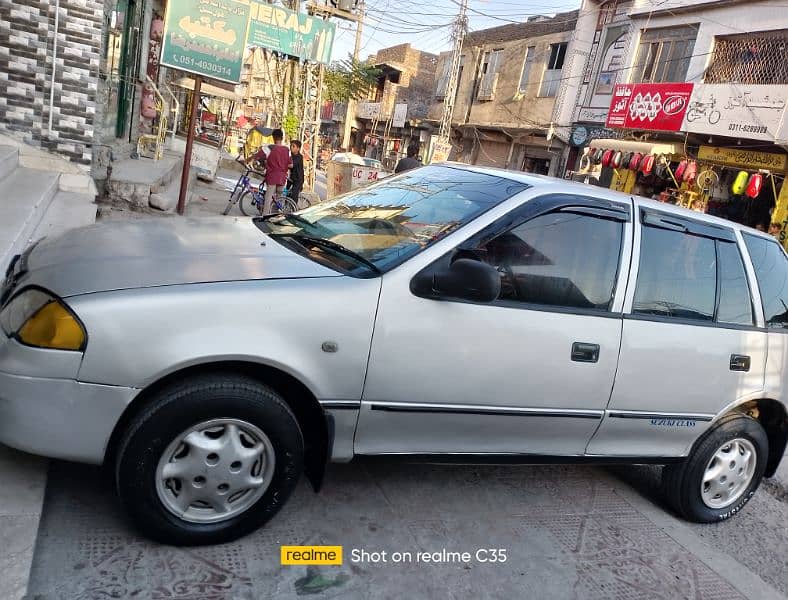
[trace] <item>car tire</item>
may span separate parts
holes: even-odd
[[[303,468],[304,443],[297,420],[281,396],[270,388],[250,378],[217,374],[192,378],[163,389],[130,424],[120,442],[115,465],[115,484],[121,501],[132,521],[144,534],[159,542],[175,545],[194,545],[226,543],[247,534],[270,520],[284,504],[295,488]]]
[[[768,451],[768,438],[762,426],[755,420],[740,413],[723,418],[697,441],[686,460],[681,463],[667,466],[663,469],[662,482],[666,498],[675,510],[687,520],[703,523],[712,523],[728,519],[740,511],[755,493],[762,479],[766,466]]]

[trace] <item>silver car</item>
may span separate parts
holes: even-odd
[[[173,544],[218,543],[236,538],[267,522],[285,503],[302,473],[319,490],[327,460],[349,461],[356,455],[404,454],[466,461],[640,463],[664,464],[664,486],[676,512],[693,521],[712,522],[728,518],[747,504],[763,477],[773,475],[786,449],[788,388],[788,257],[773,238],[728,222],[651,201],[549,178],[447,164],[417,169],[293,215],[246,219],[136,221],[98,225],[37,243],[9,265],[0,300],[0,441],[19,449],[56,458],[106,465],[112,472],[121,501],[137,526],[150,537]]]

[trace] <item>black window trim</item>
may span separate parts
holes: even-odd
[[[734,229],[718,225],[695,220],[684,216],[667,213],[649,208],[641,208],[641,224],[645,227],[651,227],[665,229],[732,243],[738,243]]]
[[[624,224],[632,221],[632,205],[591,196],[562,193],[550,193],[529,200],[498,219],[422,269],[411,278],[411,293],[413,293],[413,281],[424,272],[450,264],[458,252],[470,252],[494,239],[504,233],[533,219],[547,214],[565,212],[580,214],[600,219],[617,221]],[[487,303],[448,297],[430,299],[438,301],[531,311],[572,315],[619,319],[625,316],[622,311],[614,311],[610,309],[567,307],[522,302],[510,300],[497,300]],[[627,241],[625,231],[622,231],[618,262],[609,307],[613,305],[617,296],[625,293],[626,281],[622,290],[618,289]]]

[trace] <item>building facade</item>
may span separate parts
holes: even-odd
[[[58,154],[77,164],[90,166],[95,135],[103,118],[98,104],[99,80],[97,76],[104,41],[102,37],[106,5],[104,0],[16,0],[0,3],[0,131],[30,144]]]
[[[561,93],[567,97],[560,120],[570,121],[567,175],[587,180],[592,173],[601,185],[675,202],[764,229],[779,226],[784,240],[788,237],[788,188],[785,184],[788,150],[788,15],[777,0],[748,1],[726,0],[584,0],[575,36],[575,54]],[[665,167],[662,178],[636,171],[625,176],[623,168],[609,169],[594,163],[600,149],[612,150],[614,156],[654,155]],[[734,182],[748,181],[745,187]]]
[[[531,18],[527,23],[505,25],[468,34],[464,43],[452,122],[452,158],[470,163],[554,175],[560,171],[566,143],[555,135],[555,112],[573,32],[578,18],[577,10],[550,18],[542,17]],[[439,121],[448,84],[448,71],[452,53],[443,53],[438,64],[439,75],[430,112],[431,119]]]
[[[386,168],[392,168],[405,153],[407,147],[413,143],[418,143],[424,154],[428,148],[433,128],[427,120],[434,89],[438,55],[418,50],[407,43],[383,49],[367,59],[367,63],[375,66],[380,72],[377,83],[370,89],[366,100],[356,103],[352,124],[352,145],[356,152],[370,158],[381,160]],[[335,113],[334,118],[342,118],[340,114]]]

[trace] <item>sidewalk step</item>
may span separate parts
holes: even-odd
[[[78,193],[58,191],[31,237],[35,240],[43,237],[54,237],[71,229],[95,223],[98,207],[94,201],[92,196]]]
[[[18,168],[0,182],[0,273],[4,270],[11,257],[22,250],[27,245],[56,193],[59,174],[24,168]]]
[[[9,146],[0,146],[0,181],[6,177],[17,168],[19,160],[19,154],[17,148]]]

